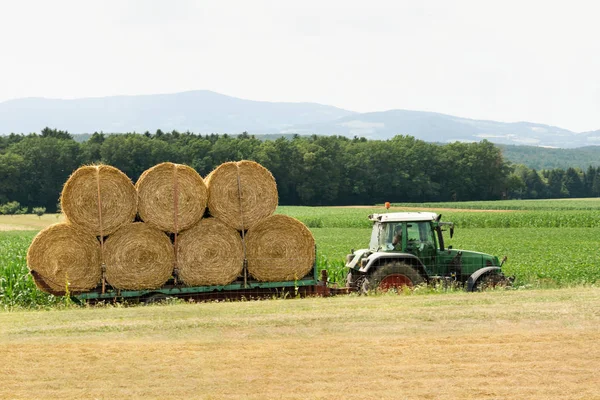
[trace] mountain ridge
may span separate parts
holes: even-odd
[[[80,99],[49,99],[37,97],[10,100],[0,103],[0,133],[23,132],[37,131],[45,126],[55,127],[75,133],[90,133],[95,131],[120,132],[166,130],[187,130],[206,133],[239,132],[251,130],[267,133],[278,133],[280,129],[307,120],[318,121],[334,119],[352,114],[354,112],[335,107],[313,103],[270,102],[246,100],[205,90],[198,90],[169,94],[141,95],[124,95],[105,97],[91,97]]]
[[[162,130],[190,131],[203,134],[216,133],[236,134],[246,131],[252,134],[305,134],[356,136],[384,140],[399,134],[410,135],[422,140],[445,143],[455,141],[479,141],[485,139],[498,144],[566,148],[600,145],[600,130],[577,133],[560,127],[526,121],[508,122],[467,118],[429,111],[418,111],[399,109],[361,113],[332,106],[308,102],[280,102],[248,100],[222,94],[208,90],[191,90],[176,93],[137,95],[123,95],[74,99],[50,99],[42,97],[32,97],[9,100],[0,103],[0,134],[37,132],[45,126],[66,130],[72,133],[91,133],[97,131],[120,133]]]

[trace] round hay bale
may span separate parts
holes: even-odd
[[[174,249],[168,236],[158,229],[142,222],[136,222],[123,226],[107,239],[105,243],[105,257],[106,269],[105,276],[108,283],[115,288],[132,290],[151,289],[159,288],[171,277],[174,264]]]
[[[208,207],[212,216],[217,218],[239,231],[251,229],[256,223],[273,214],[278,204],[278,195],[275,179],[269,171],[258,163],[251,161],[240,161],[238,162],[229,162],[222,164],[209,174],[206,179],[208,187]],[[241,202],[239,189],[241,185]]]
[[[303,223],[291,217],[284,215],[273,215],[261,221],[251,228],[246,236],[246,242],[248,270],[256,279],[263,281],[285,281],[303,278],[312,268],[315,260],[315,243],[312,233]]]
[[[167,162],[157,165],[145,171],[140,177],[136,184],[138,196],[138,212],[143,221],[153,225],[164,231],[171,232],[177,232],[187,229],[199,221],[204,214],[206,208],[208,193],[206,185],[201,177],[194,169],[184,165]],[[175,220],[175,194],[177,194],[177,217]]]
[[[100,244],[94,236],[66,222],[62,222],[50,226],[39,232],[33,240],[27,252],[27,265],[38,288],[49,293],[63,295],[67,288],[72,293],[84,292],[96,287],[101,279],[101,269]]]
[[[70,176],[63,188],[61,195],[61,207],[68,221],[79,227],[92,233],[97,236],[111,234],[124,224],[133,221],[137,212],[137,200],[135,187],[129,178],[122,172],[116,168],[106,165],[80,167]],[[101,214],[98,206],[100,196]]]
[[[214,285],[225,285],[230,283],[241,274],[243,267],[243,247],[242,240],[238,231],[226,225],[222,222],[214,218],[205,218],[192,228],[182,233],[178,238],[178,272],[181,279],[187,286]]]

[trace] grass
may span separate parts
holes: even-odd
[[[383,399],[472,399],[491,398],[514,399],[597,399],[600,380],[597,370],[600,349],[592,344],[600,340],[600,288],[583,288],[578,290],[510,291],[479,293],[454,293],[442,296],[342,296],[337,298],[224,303],[184,304],[130,308],[116,307],[68,309],[60,311],[0,313],[0,353],[7,362],[0,363],[0,398],[146,398],[263,399],[267,398],[318,399],[337,397],[348,399],[378,398]]]
[[[452,245],[454,249],[473,250],[495,255],[500,258],[506,255],[509,259],[503,268],[506,274],[516,276],[516,286],[537,287],[557,287],[600,283],[600,255],[598,251],[600,234],[600,228],[512,228],[494,229],[472,228],[470,229],[456,229],[453,239],[446,238],[446,245]],[[313,228],[312,231],[319,246],[319,265],[329,271],[331,276],[339,282],[343,282],[345,275],[343,257],[352,249],[367,248],[370,235],[370,229]]]
[[[573,210],[598,210],[600,207],[600,198],[596,198],[570,199],[552,199],[530,200],[510,200],[488,201],[475,201],[444,203],[394,203],[394,206],[403,207],[445,208],[492,210],[548,210],[552,211]]]
[[[41,307],[59,304],[62,300],[37,289],[28,271],[26,264],[26,258],[27,250],[37,231],[10,231],[8,232],[0,232],[0,307],[10,308],[15,307]]]
[[[471,229],[457,230],[454,238],[448,242],[455,248],[474,249],[483,252],[500,256],[505,255],[509,258],[503,270],[509,275],[515,275],[520,285],[543,287],[552,287],[585,284],[592,284],[600,282],[600,255],[598,251],[600,234],[600,228],[522,228],[518,229]]]
[[[600,202],[596,202],[597,206],[593,209],[548,210],[544,209],[534,210],[523,210],[507,212],[491,212],[496,210],[485,212],[478,208],[470,209],[450,209],[442,207],[437,207],[429,209],[419,209],[419,211],[427,211],[436,212],[443,215],[444,220],[454,222],[457,227],[462,228],[594,228],[600,228]],[[371,228],[371,223],[367,218],[369,214],[387,212],[383,207],[377,208],[306,207],[279,207],[278,212],[293,216],[312,228]],[[407,211],[415,208],[392,209],[389,211]],[[444,205],[454,205],[454,203],[440,203]]]

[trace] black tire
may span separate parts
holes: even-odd
[[[480,277],[475,283],[473,287],[472,291],[483,291],[487,289],[505,288],[510,285],[510,280],[505,277],[503,273],[487,273]]]
[[[368,277],[365,275],[361,275],[356,278],[354,282],[353,287],[359,295],[367,295],[369,290],[368,285]]]
[[[169,297],[169,296],[159,292],[157,293],[152,293],[143,298],[143,300],[142,300],[144,304],[155,304],[160,303],[166,301]]]
[[[380,267],[369,276],[368,281],[369,281],[368,286],[369,290],[375,290],[386,291],[392,288],[397,290],[404,286],[412,287],[422,283],[425,281],[416,269],[402,262],[393,262]]]

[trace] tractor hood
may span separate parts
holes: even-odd
[[[453,249],[449,250],[446,250],[441,253],[453,258],[460,257],[461,265],[495,266],[500,266],[500,262],[497,256],[492,255],[480,252],[463,250],[459,249]]]

